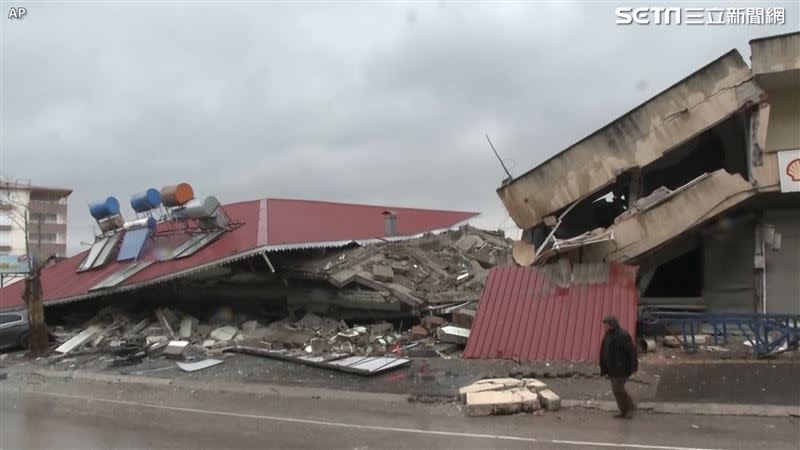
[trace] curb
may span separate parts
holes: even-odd
[[[710,403],[686,403],[664,402],[641,402],[636,406],[641,410],[664,414],[681,414],[727,416],[787,417],[800,417],[800,406],[771,405],[757,404],[732,404]],[[610,401],[600,401],[562,400],[562,407],[594,409],[605,411],[617,411],[617,403]]]
[[[287,398],[306,398],[311,397],[335,400],[340,399],[357,399],[367,401],[400,402],[408,403],[408,395],[338,390],[334,389],[258,383],[237,383],[217,382],[209,383],[163,378],[129,375],[105,374],[81,371],[62,371],[43,369],[39,369],[31,371],[6,368],[5,373],[18,376],[39,376],[44,378],[62,381],[76,380],[80,381],[102,383],[121,383],[132,384],[147,387],[163,387],[167,386],[192,390],[211,391],[225,393],[243,394],[280,397]]]
[[[216,392],[295,398],[322,398],[334,400],[341,399],[407,403],[412,396],[404,394],[375,393],[311,387],[256,383],[235,383],[217,382],[209,383],[163,378],[115,374],[105,374],[81,371],[61,371],[45,369],[30,370],[18,370],[12,367],[6,367],[4,372],[10,375],[25,376],[36,375],[45,378],[63,381],[73,380],[104,383],[124,383],[150,387],[163,387],[168,386],[193,390],[212,390]],[[662,402],[642,402],[637,405],[640,410],[662,414],[680,414],[726,416],[786,417],[800,417],[800,406],[752,404],[690,403]],[[561,403],[564,408],[576,408],[591,409],[611,412],[618,410],[614,401],[580,400],[562,399]]]

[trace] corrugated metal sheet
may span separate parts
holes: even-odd
[[[191,237],[179,234],[157,236],[142,254],[139,260],[153,263],[111,289],[89,293],[92,287],[129,266],[134,262],[113,260],[99,268],[83,272],[75,271],[85,258],[88,250],[44,269],[41,278],[45,303],[60,303],[134,289],[166,281],[244,258],[265,251],[296,248],[327,247],[326,243],[364,241],[380,238],[384,235],[384,218],[381,213],[390,208],[398,213],[398,229],[401,234],[413,235],[452,227],[477,215],[477,213],[399,208],[383,206],[348,204],[302,200],[266,199],[224,205],[225,210],[232,220],[244,223],[241,227],[223,234],[216,240],[187,257],[163,261]],[[0,290],[0,310],[20,308],[23,304],[21,296],[24,283],[15,283]],[[159,229],[169,225],[159,224]]]
[[[492,269],[480,299],[474,324],[463,356],[467,358],[559,361],[598,361],[599,347],[603,334],[602,317],[609,314],[617,315],[623,328],[634,334],[638,296],[635,285],[637,267],[615,263],[601,268],[596,265],[577,265],[571,268],[548,267],[544,269],[506,266]],[[565,278],[573,281],[564,284]],[[573,275],[564,275],[565,271]]]

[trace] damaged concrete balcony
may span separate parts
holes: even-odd
[[[584,247],[584,258],[588,261],[628,261],[640,256],[677,237],[689,229],[699,225],[751,197],[756,193],[751,184],[737,174],[729,174],[723,168],[708,174],[703,175],[674,191],[667,189],[657,191],[639,201],[638,205],[617,217],[614,224],[606,230],[611,232],[612,239]]]
[[[497,191],[505,207],[516,224],[524,230],[533,228],[550,215],[610,185],[624,172],[647,166],[663,157],[673,149],[731,117],[736,113],[764,100],[764,91],[754,82],[752,73],[738,51],[732,50],[620,118],[516,179],[506,181]]]

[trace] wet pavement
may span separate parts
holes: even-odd
[[[168,385],[135,385],[116,383],[10,377],[0,382],[0,447],[5,449],[26,448],[473,448],[535,448],[540,449],[597,448],[704,449],[708,448],[747,449],[758,448],[795,449],[800,426],[797,418],[761,418],[640,414],[630,421],[612,419],[609,414],[595,411],[570,410],[536,416],[528,414],[468,419],[456,404],[424,405],[406,402],[404,396],[296,388],[272,388],[260,395],[190,389]]]

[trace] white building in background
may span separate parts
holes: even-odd
[[[26,255],[24,220],[27,214],[27,230],[30,252],[43,260],[51,256],[66,257],[67,222],[67,200],[72,191],[68,189],[33,185],[28,181],[0,179],[0,264],[0,272],[8,271],[13,262]]]

